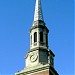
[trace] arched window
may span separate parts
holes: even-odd
[[[53,59],[54,58],[50,57],[50,62],[53,66],[54,62]]]
[[[46,33],[46,44],[48,44],[48,35]]]
[[[40,42],[43,42],[43,32],[40,32]]]
[[[34,35],[34,43],[37,42],[37,32],[35,32]]]
[[[31,46],[32,44],[32,34],[31,36]]]

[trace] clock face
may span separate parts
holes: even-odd
[[[38,57],[37,53],[33,53],[30,57],[31,62],[35,62],[36,61]]]

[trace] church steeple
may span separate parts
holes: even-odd
[[[41,0],[36,0],[35,9],[34,17],[34,21],[41,20],[43,21],[43,16],[41,4]]]
[[[26,64],[25,68],[19,72],[16,73],[16,75],[58,75],[58,74],[54,68],[54,56],[55,56],[53,52],[48,48],[48,33],[49,31],[45,24],[43,17],[41,4],[41,0],[36,0],[35,8],[34,17],[33,23],[31,28],[30,29],[30,50],[28,51],[26,57],[25,55]]]
[[[38,47],[48,48],[48,34],[49,30],[48,29],[45,25],[45,23],[43,17],[42,9],[41,4],[41,0],[36,0],[35,9],[34,16],[34,20],[32,26],[30,30],[30,49],[32,49]]]

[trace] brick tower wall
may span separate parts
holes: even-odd
[[[50,75],[49,72],[49,70],[45,70],[47,71],[38,72],[34,74],[30,74],[33,75]]]

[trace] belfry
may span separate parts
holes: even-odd
[[[42,9],[41,4],[41,0],[36,0],[35,9],[34,16],[34,20],[31,28],[30,29],[30,49],[25,57],[26,63],[26,67],[22,70],[19,72],[15,73],[15,75],[59,75],[55,69],[54,66],[54,56],[55,56],[53,52],[48,48],[48,35],[49,31],[45,24],[43,17]]]

